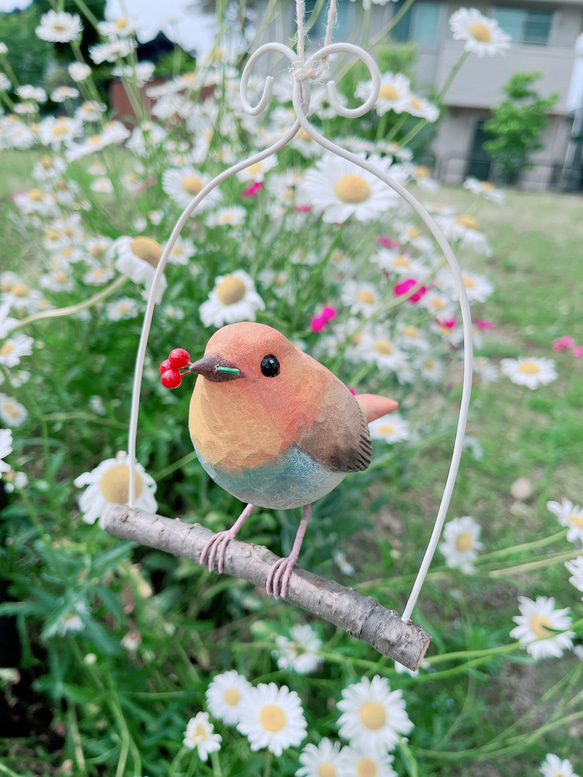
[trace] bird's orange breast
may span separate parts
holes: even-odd
[[[287,373],[283,382],[273,383],[278,379],[247,377],[224,383],[212,383],[200,375],[197,379],[190,406],[189,424],[194,447],[215,467],[234,471],[259,467],[272,461],[285,452],[302,437],[303,431],[319,420],[326,391],[326,370],[306,355],[292,375]]]

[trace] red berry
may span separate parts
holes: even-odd
[[[190,355],[185,349],[181,348],[176,348],[171,351],[169,355],[169,360],[174,370],[178,370],[186,366],[190,363]]]
[[[165,359],[160,365],[160,374],[164,373],[165,371],[174,369],[169,359]]]
[[[161,382],[163,386],[170,389],[174,389],[181,385],[182,378],[178,371],[173,369],[167,369],[161,376]]]

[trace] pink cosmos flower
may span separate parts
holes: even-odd
[[[256,196],[259,191],[263,188],[264,184],[260,181],[255,181],[246,188],[242,193],[243,198]]]
[[[297,212],[308,213],[310,212],[311,208],[311,206],[307,205],[302,205],[300,206],[296,206],[295,209]]]
[[[411,288],[417,285],[417,280],[410,278],[408,278],[396,284],[393,289],[394,296],[401,296],[407,294]],[[418,303],[428,290],[425,286],[422,286],[407,300],[412,303]]]
[[[476,327],[481,330],[489,330],[493,329],[494,325],[492,321],[486,320],[478,320],[474,322]]]
[[[395,248],[399,248],[400,244],[398,241],[394,240],[387,236],[384,235],[377,238],[377,242],[383,246],[383,247],[391,249]]]
[[[583,346],[575,346],[573,349],[573,354],[577,357],[583,357]]]
[[[564,336],[554,340],[552,346],[554,351],[561,351],[566,350],[573,347],[575,343],[574,338],[570,336]]]
[[[456,327],[457,320],[454,316],[450,319],[443,319],[445,320],[436,319],[437,326],[443,327],[447,329],[452,329]]]
[[[315,315],[312,319],[311,326],[312,331],[317,333],[323,330],[327,324],[327,322],[333,319],[337,316],[337,310],[334,308],[326,305],[322,310],[320,314]]]
[[[329,306],[325,306],[322,311],[321,315],[326,321],[334,319],[337,315],[337,310],[334,308]]]

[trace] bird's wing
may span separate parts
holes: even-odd
[[[299,448],[308,454],[327,470],[334,472],[354,472],[364,470],[370,465],[372,454],[372,445],[367,422],[359,404],[345,385],[330,373],[330,379],[322,395],[322,405],[319,415],[299,436],[296,443]]]

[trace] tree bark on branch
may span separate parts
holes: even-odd
[[[382,654],[392,658],[413,671],[418,669],[432,638],[426,630],[410,621],[404,622],[396,612],[385,608],[372,597],[362,595],[349,588],[296,567],[291,577],[286,600],[295,604],[341,628],[349,634],[365,641]],[[188,524],[178,519],[170,519],[127,506],[115,505],[104,518],[104,529],[110,534],[198,562],[202,549],[214,533],[199,524]],[[224,568],[227,574],[247,580],[256,586],[264,588],[269,570],[278,557],[265,547],[232,540],[227,547]]]

